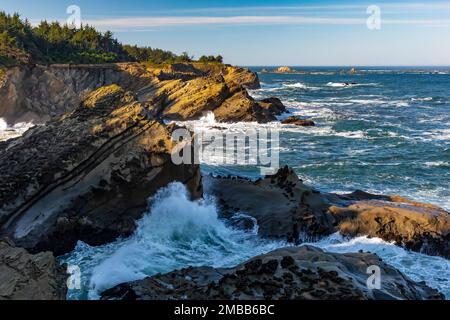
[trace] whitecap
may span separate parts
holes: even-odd
[[[337,233],[325,238],[317,242],[307,243],[321,248],[330,252],[343,253],[363,251],[375,253],[382,258],[385,262],[399,270],[415,281],[424,281],[430,286],[437,289],[446,295],[448,300],[450,297],[450,260],[437,256],[431,256],[406,250],[398,246],[393,243],[387,242],[379,238],[371,238],[364,236],[348,239]]]
[[[101,292],[120,283],[136,280],[158,273],[162,273],[190,266],[232,267],[250,258],[287,245],[284,241],[272,241],[260,239],[257,235],[257,228],[248,231],[233,229],[218,218],[218,213],[214,199],[207,196],[203,200],[191,201],[184,184],[174,182],[159,190],[151,200],[149,209],[142,219],[138,221],[136,230],[130,238],[94,248],[80,242],[74,252],[63,258],[63,262],[80,266],[83,278],[83,285],[87,291],[87,297],[91,299],[98,299]],[[69,293],[69,298],[77,298],[80,293],[73,290]]]

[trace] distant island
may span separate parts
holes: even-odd
[[[309,74],[312,72],[310,71],[302,71],[294,69],[288,66],[282,66],[272,70],[268,70],[267,68],[264,68],[259,72],[264,73],[287,74]],[[360,72],[354,67],[349,70],[342,70],[337,73],[344,74],[356,74]]]

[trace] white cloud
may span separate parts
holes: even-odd
[[[360,18],[311,17],[302,16],[226,16],[222,17],[192,16],[160,17],[137,17],[84,20],[83,23],[92,25],[103,29],[107,28],[112,29],[126,29],[143,28],[198,25],[298,25],[365,25],[367,16]],[[428,26],[448,26],[450,23],[450,19],[382,19],[382,24],[387,25],[405,25]]]

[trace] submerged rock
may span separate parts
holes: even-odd
[[[239,211],[254,217],[258,223],[260,236],[282,238],[295,242],[299,241],[300,234],[304,233],[309,236],[316,238],[338,232],[350,236],[366,235],[381,238],[387,241],[393,241],[397,244],[418,252],[450,258],[450,216],[448,212],[436,206],[414,202],[397,196],[372,195],[361,191],[346,195],[341,195],[322,193],[304,184],[297,176],[293,170],[286,167],[279,170],[277,174],[255,181],[240,178],[230,179],[207,178],[208,191],[219,198],[223,214],[231,217],[235,212]]]
[[[112,85],[93,91],[77,109],[41,126],[30,129],[21,137],[0,143],[0,233],[9,236],[16,244],[34,251],[52,250],[57,255],[70,251],[79,239],[95,246],[114,240],[118,236],[128,236],[135,228],[135,222],[147,210],[147,199],[162,187],[173,181],[179,181],[187,185],[194,198],[202,195],[199,165],[174,165],[170,157],[174,146],[169,128],[151,117],[151,111],[143,104],[138,102],[133,94],[116,85]]]
[[[140,280],[118,285],[102,293],[101,297],[105,300],[165,300],[169,299],[184,300],[236,300],[290,299],[313,300],[360,300],[375,299],[379,300],[408,299],[414,300],[443,299],[443,295],[422,283],[416,283],[397,270],[381,261],[378,256],[368,253],[350,253],[344,254],[328,253],[311,246],[282,248],[254,258],[233,268],[192,267],[164,274],[160,274]],[[370,274],[367,269],[371,266],[379,266],[381,274],[380,289],[369,289],[367,283]]]
[[[65,272],[65,268],[57,263],[51,252],[43,252],[33,255],[29,253],[23,248],[17,248],[10,242],[4,240],[0,242],[0,300],[65,300],[67,291],[67,287],[66,280],[68,276]]]
[[[315,126],[315,125],[314,121],[305,119],[302,119],[296,116],[289,116],[289,117],[281,121],[282,124],[287,124],[301,126]]]

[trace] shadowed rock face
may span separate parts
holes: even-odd
[[[292,170],[286,167],[276,174],[256,181],[252,181],[241,178],[209,178],[205,179],[207,190],[219,198],[224,216],[231,216],[238,211],[246,213],[255,218],[258,222],[260,235],[267,237],[280,237],[292,241],[297,242],[301,233],[314,237],[319,237],[339,231],[344,235],[353,236],[365,235],[382,238],[387,241],[393,241],[409,249],[433,255],[440,255],[450,259],[450,216],[448,212],[436,206],[414,202],[397,196],[374,195],[359,191],[347,195],[323,194],[303,184]]]
[[[27,122],[43,123],[49,120],[53,116],[72,111],[78,106],[89,93],[103,86],[117,84],[127,90],[136,90],[146,85],[154,83],[154,79],[138,65],[133,63],[122,63],[118,64],[90,65],[68,65],[34,66],[25,66],[10,68],[6,70],[3,83],[0,83],[0,117],[4,118],[8,123]]]
[[[0,300],[65,300],[67,291],[66,280],[68,275],[65,272],[65,268],[57,263],[52,253],[48,252],[42,252],[35,255],[29,254],[24,248],[16,248],[13,244],[8,241],[0,241]]]
[[[147,278],[142,280],[121,284],[103,292],[102,299],[119,300],[192,299],[226,300],[239,299],[261,300],[266,299],[295,299],[310,300],[327,299],[350,300],[383,299],[443,299],[442,295],[436,290],[428,287],[423,283],[416,283],[382,261],[375,254],[363,253],[339,254],[325,252],[317,248],[305,246],[301,247],[290,247],[276,250],[264,255],[253,258],[246,262],[233,268],[219,269],[208,267],[189,268]],[[368,276],[367,268],[374,265],[379,266],[381,271],[381,289],[368,290],[367,283]]]
[[[284,107],[279,100],[272,100],[257,102],[247,94],[246,89],[260,88],[257,74],[246,69],[219,64],[206,64],[198,63],[169,65],[161,69],[146,68],[137,63],[119,63],[117,64],[91,65],[58,65],[8,68],[0,78],[0,116],[10,124],[25,121],[39,123],[47,122],[54,116],[73,111],[91,92],[103,86],[117,84],[126,91],[132,91],[139,102],[146,104],[147,108],[152,110],[153,115],[171,120],[199,119],[206,111],[213,111],[221,121],[251,121],[266,122],[275,120],[275,116],[285,111]],[[249,106],[228,118],[229,110],[238,110],[243,105]]]
[[[147,108],[136,100],[133,94],[125,92],[117,84],[99,89],[89,95],[81,106],[73,111],[42,126],[34,127],[23,136],[0,143],[0,175],[2,179],[0,187],[0,233],[11,237],[16,244],[35,251],[50,250],[58,255],[70,251],[78,239],[94,245],[111,241],[120,235],[128,235],[135,229],[135,222],[146,210],[148,197],[152,196],[158,189],[173,181],[184,182],[194,197],[201,196],[200,174],[198,165],[174,165],[170,158],[174,144],[170,137],[170,129],[150,116]]]

